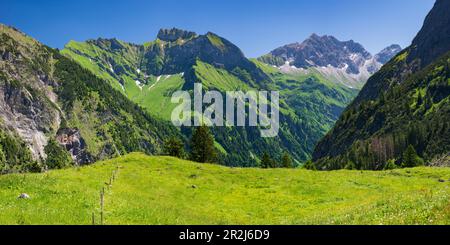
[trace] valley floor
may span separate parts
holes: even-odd
[[[359,171],[351,171],[317,172],[304,170],[276,169],[244,169],[194,163],[168,157],[150,157],[137,152],[123,157],[101,162],[86,167],[52,171],[42,174],[19,174],[0,176],[0,224],[92,224],[92,213],[98,225],[100,214],[99,191],[109,180],[113,171],[119,169],[116,179],[110,188],[106,188],[104,208],[104,224],[450,224],[450,168],[429,168],[425,167],[381,172]],[[31,199],[17,199],[20,193],[27,193]]]

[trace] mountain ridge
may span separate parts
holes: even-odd
[[[154,154],[162,152],[163,140],[170,135],[179,135],[174,127],[169,124],[156,120],[148,115],[141,109],[107,84],[76,63],[63,56],[59,52],[44,45],[16,29],[0,24],[0,122],[0,131],[8,137],[0,137],[0,145],[9,157],[0,164],[0,172],[28,170],[36,171],[59,166],[49,166],[51,160],[56,158],[56,164],[65,156],[63,149],[70,154],[74,164],[81,165],[132,151],[141,151]],[[12,147],[10,138],[27,148],[31,157],[22,162],[15,161],[20,156],[14,156],[18,151]]]
[[[449,17],[450,1],[437,0],[434,6],[410,47],[406,48],[391,60],[369,79],[364,87],[336,123],[334,127],[317,145],[313,154],[313,158],[317,163],[318,167],[331,169],[342,168],[351,162],[359,164],[359,168],[379,169],[384,167],[387,160],[393,160],[399,163],[403,160],[402,153],[410,144],[419,155],[428,161],[440,154],[448,154],[449,136],[448,124],[450,86],[448,82],[449,74],[450,39],[446,36],[449,32],[449,26],[441,24],[449,22]],[[424,52],[431,47],[437,52]],[[430,33],[441,33],[430,38]]]
[[[278,67],[283,73],[299,73],[318,72],[329,78],[327,79],[355,88],[361,88],[370,76],[381,68],[382,65],[388,61],[401,50],[400,45],[392,45],[384,49],[375,55],[370,54],[362,45],[352,40],[346,41],[340,41],[333,36],[329,35],[320,36],[314,33],[304,41],[285,45],[273,50],[268,54],[257,58],[262,62]]]

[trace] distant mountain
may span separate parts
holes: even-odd
[[[402,51],[402,49],[400,45],[394,44],[384,49],[377,54],[375,55],[375,59],[378,63],[382,64],[386,64],[388,62],[395,56],[400,52]]]
[[[355,164],[357,168],[368,169],[381,169],[385,167],[388,160],[393,160],[400,164],[403,160],[402,155],[409,145],[413,146],[419,156],[426,160],[430,160],[442,154],[448,155],[450,151],[450,34],[450,1],[444,0],[437,0],[433,8],[426,18],[422,28],[413,41],[411,45],[392,59],[370,78],[355,100],[342,115],[331,132],[324,137],[318,144],[313,155],[315,161],[319,168],[328,169],[342,168],[349,164]]]
[[[263,62],[278,67],[283,73],[306,73],[317,72],[325,76],[331,81],[338,82],[353,88],[361,88],[366,81],[374,72],[378,71],[380,67],[398,53],[402,49],[397,45],[393,45],[385,49],[378,54],[373,56],[360,44],[353,41],[340,41],[331,35],[319,36],[313,33],[310,37],[301,43],[295,43],[283,46],[274,50],[268,54],[257,59]]]
[[[261,138],[256,127],[236,128],[213,128],[217,148],[221,151],[224,164],[235,166],[255,166],[263,152],[267,151],[274,157],[279,157],[283,151],[289,151],[295,160],[304,161],[310,157],[314,145],[330,128],[348,103],[356,96],[357,90],[331,82],[319,74],[283,74],[279,70],[258,61],[247,59],[239,48],[227,40],[211,32],[201,35],[188,31],[173,28],[160,30],[155,40],[141,45],[128,43],[114,39],[100,39],[83,42],[70,41],[60,53],[74,60],[111,84],[115,88],[120,91],[133,101],[144,107],[150,114],[167,121],[170,120],[171,111],[176,106],[170,102],[170,95],[177,89],[191,91],[194,82],[201,82],[205,89],[213,89],[221,91],[247,90],[276,90],[281,92],[281,127],[279,137],[272,139]],[[183,128],[184,135],[189,136],[191,130]]]
[[[170,124],[153,118],[106,83],[76,63],[63,56],[57,51],[46,46],[17,30],[0,24],[0,156],[0,173],[8,172],[43,169],[49,166],[48,160],[57,165],[64,156],[64,150],[58,149],[58,144],[69,153],[74,163],[83,164],[133,151],[141,151],[153,154],[162,152],[162,143],[168,136],[179,136],[179,132]],[[48,142],[59,142],[52,145]]]

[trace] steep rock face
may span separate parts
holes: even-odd
[[[422,28],[413,41],[410,49],[410,53],[407,59],[408,63],[412,63],[415,60],[420,60],[420,67],[423,68],[445,53],[450,49],[450,1],[444,0],[437,0],[433,8],[427,16],[425,20]]]
[[[436,155],[448,153],[450,145],[448,141],[450,137],[449,126],[450,105],[449,101],[450,89],[449,85],[450,39],[448,35],[448,25],[442,25],[449,22],[449,1],[438,0],[426,19],[422,28],[414,40],[412,45],[404,50],[392,59],[370,78],[357,97],[340,118],[333,129],[316,146],[313,156],[319,167],[329,169],[342,168],[349,162],[360,164],[360,168],[378,169],[383,168],[389,158],[401,161],[402,152],[408,145],[412,145],[421,157],[430,160]]]
[[[45,48],[39,45],[35,42],[19,33],[0,24],[0,70],[2,77],[0,84],[0,117],[4,124],[3,126],[18,134],[29,146],[35,160],[46,157],[44,150],[47,140],[46,134],[52,134],[58,129],[61,119],[61,114],[58,108],[51,99],[56,97],[53,91],[48,87],[56,83],[52,77],[51,70],[47,70],[48,68],[47,64],[52,62],[52,59],[45,54]]]

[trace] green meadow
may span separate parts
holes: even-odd
[[[216,165],[200,164],[174,158],[149,156],[139,153],[134,153],[123,157],[96,163],[90,166],[51,171],[40,174],[14,174],[0,176],[0,224],[92,224],[92,215],[96,224],[100,224],[100,190],[105,187],[104,206],[104,224],[309,224],[450,224],[450,169],[425,167],[384,171],[343,171],[322,172],[299,169],[277,169],[229,168]],[[114,181],[111,186],[107,185],[114,170],[118,170]],[[17,199],[21,193],[27,193],[31,199]]]

